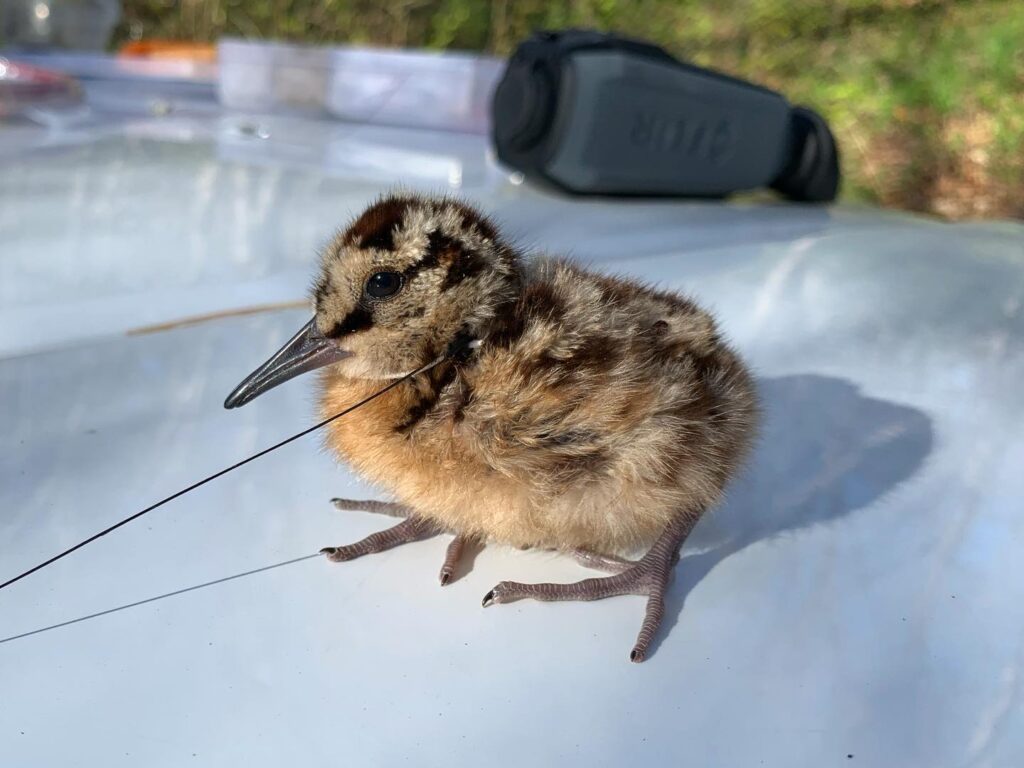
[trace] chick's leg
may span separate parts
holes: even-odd
[[[339,562],[351,560],[367,554],[378,553],[408,543],[432,537],[442,532],[433,524],[417,517],[411,508],[397,503],[372,500],[356,500],[335,498],[331,501],[338,509],[373,512],[406,519],[391,528],[373,534],[353,544],[326,548],[320,550],[330,561]],[[448,546],[444,562],[439,575],[441,585],[445,586],[452,580],[468,537],[457,535]]]
[[[374,500],[358,500],[338,498],[334,498],[330,501],[337,509],[352,511],[363,511],[397,517],[408,517],[412,516],[412,510],[408,507],[399,503]]]
[[[635,644],[630,654],[630,660],[638,663],[643,661],[664,613],[665,592],[673,569],[679,560],[679,549],[696,522],[697,517],[683,516],[674,522],[664,531],[644,557],[633,563],[583,552],[574,553],[579,561],[589,566],[607,570],[620,569],[614,575],[565,584],[546,583],[532,584],[504,581],[495,586],[483,599],[483,606],[529,598],[544,601],[589,601],[620,595],[634,594],[648,597],[645,616]]]

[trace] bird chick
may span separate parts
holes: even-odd
[[[443,532],[455,534],[441,572],[442,585],[450,581],[463,546],[469,540],[565,551],[589,566],[613,574],[572,584],[499,583],[485,595],[484,606],[527,598],[543,600],[590,600],[629,593],[647,596],[647,611],[630,659],[642,662],[663,613],[665,589],[683,542],[703,512],[716,504],[750,446],[758,412],[751,376],[738,356],[723,340],[711,316],[688,299],[625,279],[595,274],[567,261],[538,256],[527,260],[477,210],[452,199],[395,194],[373,204],[326,248],[313,292],[315,316],[284,348],[243,382],[224,404],[234,408],[298,373],[321,367],[320,410],[325,418],[372,396],[388,381],[440,361],[327,427],[326,444],[363,476],[393,494],[395,502],[335,500],[338,507],[382,512],[406,518],[399,524],[356,543],[322,550],[332,560],[343,561]],[[622,556],[644,551],[635,561]]]

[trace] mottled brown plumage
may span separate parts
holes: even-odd
[[[443,530],[459,536],[448,558],[453,561],[465,539],[574,552],[592,566],[621,573],[582,589],[502,583],[487,595],[492,603],[520,598],[587,599],[638,591],[649,596],[648,619],[632,658],[641,661],[660,614],[664,586],[682,540],[702,513],[716,504],[750,446],[757,416],[752,380],[741,360],[722,338],[711,316],[685,297],[625,279],[598,275],[568,261],[538,256],[527,259],[501,237],[494,225],[470,207],[450,199],[392,196],[373,204],[326,249],[314,291],[316,328],[352,354],[322,371],[321,412],[327,417],[374,393],[387,381],[436,360],[456,338],[481,340],[480,348],[441,363],[327,427],[327,444],[336,454],[396,499],[388,511],[411,519],[374,542],[326,549],[332,559],[343,560]],[[377,299],[367,295],[367,280],[381,272],[399,276],[400,288],[393,296]],[[651,554],[635,564],[615,556],[649,549]]]

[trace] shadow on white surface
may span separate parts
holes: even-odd
[[[931,419],[917,409],[861,395],[856,386],[842,379],[817,375],[797,375],[758,380],[763,422],[759,442],[745,472],[736,480],[723,506],[709,513],[695,530],[686,546],[668,595],[665,621],[654,642],[651,657],[672,633],[691,591],[723,560],[752,545],[819,524],[827,524],[862,509],[911,478],[924,463],[933,446]],[[686,549],[698,550],[687,556]]]

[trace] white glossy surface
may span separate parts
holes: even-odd
[[[1016,766],[1024,762],[1024,514],[1024,403],[1024,228],[1014,224],[952,226],[881,213],[782,206],[572,201],[512,183],[489,162],[482,139],[195,111],[166,118],[103,116],[62,144],[23,128],[0,126],[0,271],[0,581],[152,501],[311,423],[311,380],[296,380],[236,412],[220,408],[225,394],[305,320],[302,309],[261,313],[126,337],[126,330],[200,314],[303,298],[318,243],[392,182],[459,193],[481,204],[523,242],[687,290],[717,310],[723,326],[757,370],[767,412],[761,447],[724,507],[701,522],[683,553],[656,651],[643,666],[626,661],[644,608],[640,597],[581,604],[519,603],[482,610],[480,597],[498,580],[572,580],[590,573],[552,554],[487,549],[457,582],[441,590],[435,581],[446,541],[438,539],[338,566],[312,558],[0,644],[0,764],[7,766],[281,766],[315,761],[341,765],[693,765]],[[388,519],[333,510],[328,497],[374,495],[322,452],[313,436],[210,484],[0,593],[0,635],[4,638],[306,555],[384,527]],[[255,121],[271,133],[265,140],[239,129]]]

